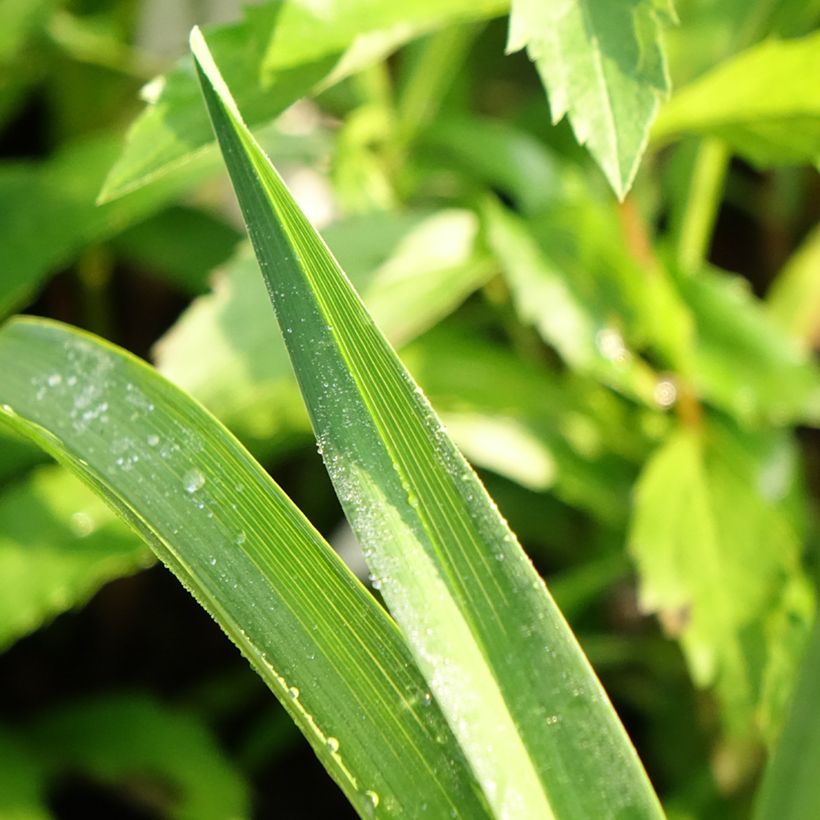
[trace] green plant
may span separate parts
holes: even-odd
[[[810,716],[817,654],[810,648],[792,706],[789,697],[815,612],[809,544],[815,531],[793,426],[818,423],[820,374],[809,350],[817,330],[816,229],[784,269],[765,304],[708,259],[720,208],[748,203],[752,182],[733,154],[762,167],[816,162],[819,154],[816,12],[785,3],[733,12],[681,3],[681,25],[666,34],[673,73],[684,85],[671,96],[660,27],[675,20],[671,8],[648,0],[623,8],[595,2],[569,3],[560,18],[537,3],[513,2],[509,47],[526,48],[547,88],[554,121],[564,115],[599,164],[616,198],[564,129],[547,127],[541,97],[480,117],[467,101],[471,75],[456,70],[492,44],[501,3],[417,2],[401,7],[377,3],[327,7],[277,2],[247,9],[245,21],[192,36],[194,59],[149,86],[150,101],[101,189],[101,207],[91,203],[114,151],[95,139],[36,168],[7,168],[0,195],[21,204],[0,237],[21,260],[0,286],[0,307],[17,307],[58,264],[92,241],[77,267],[86,326],[111,336],[111,257],[137,259],[191,294],[203,290],[202,272],[223,261],[221,287],[197,298],[156,350],[159,374],[124,350],[64,324],[24,317],[0,328],[0,417],[8,430],[7,475],[18,480],[0,500],[0,535],[42,545],[32,556],[0,539],[0,582],[9,588],[0,640],[9,644],[58,612],[87,599],[101,583],[147,564],[146,551],[69,473],[75,473],[147,543],[222,627],[274,693],[354,807],[363,816],[655,817],[660,802],[582,649],[612,679],[617,700],[650,724],[638,739],[669,814],[747,813],[764,745],[776,750],[756,805],[758,816],[806,816],[818,799],[816,787],[793,762],[798,745],[813,750],[820,728]],[[132,723],[162,721],[151,701],[137,695],[104,705],[113,738],[94,731],[95,707],[81,704],[0,736],[14,765],[0,810],[43,816],[43,784],[72,760],[97,780],[119,783],[131,768],[160,772],[173,787],[140,798],[175,816],[230,816],[248,813],[246,787],[195,716],[169,713],[157,752],[117,742]],[[296,381],[339,499],[369,566],[371,595],[261,466],[298,450],[310,435]],[[350,214],[324,235],[366,301],[377,325],[259,145],[284,162],[330,165],[338,206]],[[206,106],[262,271],[245,247],[227,259],[238,234],[211,211],[165,203],[216,169]],[[767,232],[805,233],[802,206],[817,178],[789,169],[763,177],[789,209],[785,218],[764,206],[743,217]],[[39,11],[33,2],[24,33],[46,19],[50,39],[87,58],[136,59],[78,18]],[[314,122],[308,138],[292,137],[286,124],[253,136],[242,120],[261,126],[308,91],[345,118],[336,135]],[[667,639],[627,614],[613,636],[605,606],[609,587],[629,597],[634,565],[640,611],[659,614]],[[563,614],[456,444],[475,463],[541,565],[561,568],[549,586]],[[199,745],[209,749],[213,795],[193,775]],[[21,433],[70,469],[42,466]],[[717,718],[693,699],[688,679],[709,693]],[[282,337],[274,329],[261,281],[272,297]],[[395,65],[384,56],[419,35]],[[727,62],[708,71],[709,50]],[[192,397],[227,424],[250,451]]]

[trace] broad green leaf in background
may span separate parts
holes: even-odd
[[[649,129],[661,102],[668,94],[669,86],[665,58],[660,37],[662,20],[672,21],[673,13],[668,0],[634,0],[614,3],[607,0],[563,0],[547,3],[540,0],[513,0],[507,49],[510,53],[525,48],[539,73],[548,93],[552,119],[555,124],[567,114],[579,143],[586,145],[604,172],[617,196],[622,200],[630,188],[648,140]]]
[[[726,141],[732,149],[760,167],[817,162],[820,158],[820,84],[816,81],[820,73],[820,32],[799,39],[766,41],[721,64],[689,85],[678,90],[661,111],[652,132],[653,139],[660,144],[684,134],[716,136]]]
[[[694,325],[691,378],[697,391],[701,397],[747,423],[766,422],[780,426],[797,422],[820,424],[820,370],[803,345],[768,316],[763,305],[752,294],[746,281],[722,271],[707,269],[694,276],[681,277],[677,283],[681,296],[690,309]]]
[[[127,229],[115,237],[111,243],[115,251],[129,261],[166,277],[188,293],[197,294],[206,290],[207,278],[214,269],[228,260],[239,241],[239,233],[224,221],[204,211],[184,206],[172,206]]]
[[[767,296],[767,311],[778,325],[810,347],[820,345],[820,225],[813,230],[779,273]]]
[[[194,302],[156,347],[157,366],[166,376],[200,400],[247,443],[260,452],[300,443],[293,433],[310,431],[281,336],[270,316],[270,308],[258,266],[249,248],[243,248],[220,274],[214,292]],[[460,304],[467,294],[485,282],[492,269],[488,259],[476,247],[478,217],[466,210],[448,209],[429,215],[422,213],[376,213],[345,219],[328,227],[323,233],[364,295],[382,330],[397,344],[410,340]],[[206,360],[200,355],[204,343],[212,351]]]
[[[0,247],[3,253],[0,272],[0,316],[6,315],[26,302],[41,283],[59,267],[68,263],[87,245],[107,238],[152,213],[191,183],[185,174],[170,175],[161,184],[100,207],[95,206],[96,194],[107,170],[119,150],[120,139],[107,135],[87,138],[63,148],[52,158],[42,163],[0,164]]]
[[[400,625],[494,812],[501,816],[568,817],[660,817],[660,807],[632,747],[591,668],[534,569],[465,460],[450,442],[423,396],[371,320],[332,255],[295,204],[285,186],[248,131],[199,30],[193,30],[192,43],[202,88],[314,427],[328,470],[383,596]]]
[[[150,552],[98,497],[62,468],[47,466],[38,469],[0,493],[0,652],[18,638],[39,627],[61,612],[84,603],[108,580],[138,571],[150,563]]]
[[[630,549],[639,569],[641,606],[645,611],[658,613],[668,633],[681,641],[695,684],[716,687],[728,729],[739,735],[747,735],[753,727],[770,739],[779,728],[784,702],[812,615],[813,593],[800,563],[801,545],[786,505],[795,480],[796,454],[785,434],[762,434],[757,437],[709,424],[704,430],[682,429],[670,437],[647,464],[637,486],[635,512],[629,537]]]
[[[755,820],[799,820],[820,816],[820,782],[817,775],[820,770],[820,712],[817,701],[820,688],[820,620],[817,620],[804,656],[785,724],[766,769],[757,797],[754,815]]]
[[[427,31],[460,20],[482,20],[504,13],[508,0],[415,0],[403,3],[374,3],[370,0],[334,1],[319,4],[276,1],[246,8],[244,21],[210,28],[208,36],[214,52],[251,125],[267,123],[294,102],[325,84],[339,79],[386,55],[403,43]],[[157,179],[176,167],[188,164],[196,167],[212,149],[213,137],[188,57],[153,83],[145,91],[149,106],[130,129],[125,150],[109,173],[101,194],[103,200],[115,198]]]
[[[134,801],[175,820],[223,820],[250,816],[250,797],[247,784],[219,747],[211,733],[197,716],[160,705],[148,696],[134,695],[98,696],[86,702],[68,704],[35,720],[26,730],[26,740],[53,777],[63,772],[82,773],[107,785],[133,791]]]
[[[0,759],[3,763],[0,767],[0,816],[5,820],[50,820],[51,816],[44,799],[45,775],[42,764],[36,759],[29,748],[14,734],[0,727]]]
[[[13,320],[0,329],[0,419],[31,438],[75,472],[100,495],[143,537],[236,643],[309,740],[315,752],[359,812],[415,817],[426,804],[430,813],[444,816],[457,809],[471,816],[484,816],[483,804],[459,750],[393,622],[347,570],[335,554],[242,446],[205,410],[139,360],[91,336],[59,324],[35,320]]]

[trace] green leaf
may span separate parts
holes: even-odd
[[[820,423],[820,370],[802,345],[767,316],[763,305],[751,294],[747,280],[712,269],[679,280],[678,285],[681,295],[690,308],[695,327],[690,376],[700,396],[747,423],[767,422],[780,425],[798,422]]]
[[[170,175],[162,184],[100,207],[95,204],[95,197],[107,169],[119,149],[120,139],[109,135],[88,138],[62,148],[54,157],[42,163],[6,164],[0,167],[0,211],[4,217],[0,222],[0,253],[4,262],[0,279],[0,316],[4,316],[25,303],[48,276],[71,261],[86,245],[108,238],[155,211],[190,183],[184,174]]]
[[[567,263],[566,256],[560,261],[559,243],[538,242],[526,221],[493,200],[487,199],[483,213],[486,221],[488,241],[497,258],[510,287],[517,311],[522,321],[533,326],[570,366],[649,404],[653,404],[658,379],[646,363],[631,349],[623,335],[627,327],[635,329],[636,323],[628,321],[633,309],[618,282],[625,272],[620,265],[602,272],[599,265],[591,264],[588,255],[571,253],[575,260]],[[606,231],[607,227],[588,208],[549,211],[544,221],[551,220],[552,228],[566,242],[573,242],[573,234],[561,228],[558,220],[573,219],[576,225],[591,218],[588,228]],[[587,256],[579,266],[577,259]]]
[[[483,805],[456,744],[392,621],[255,461],[227,431],[201,407],[139,360],[82,332],[46,321],[14,320],[0,329],[0,418],[26,434],[79,475],[143,537],[242,650],[306,736],[321,761],[361,814],[377,811],[384,816],[411,816],[426,804],[432,814],[445,816],[457,808],[468,816],[484,816]]]
[[[244,21],[207,30],[211,47],[250,124],[255,126],[268,122],[299,99],[383,57],[403,43],[423,33],[458,20],[482,20],[504,13],[508,0],[417,0],[396,4],[362,0],[322,3],[320,7],[305,3],[290,3],[278,1],[246,8]],[[143,92],[150,105],[129,130],[126,148],[110,172],[100,195],[102,200],[113,199],[159,178],[174,168],[187,165],[195,169],[213,157],[213,137],[189,59],[185,57],[172,71],[151,83]]]
[[[660,808],[636,756],[597,679],[535,571],[469,466],[447,437],[429,405],[367,313],[337,263],[298,207],[247,129],[198,29],[191,38],[204,94],[330,475],[384,599],[393,613],[496,814],[535,817],[659,816]]]
[[[810,347],[820,343],[820,256],[820,226],[817,226],[809,235],[778,275],[767,297],[767,310],[770,316],[778,325]]]
[[[52,816],[46,806],[44,798],[45,782],[45,773],[42,766],[28,747],[15,735],[0,727],[0,759],[3,763],[0,767],[0,816],[5,820],[49,820]]]
[[[578,142],[586,145],[602,169],[618,197],[622,199],[630,189],[648,140],[649,129],[661,102],[668,93],[669,85],[664,54],[660,39],[660,19],[671,16],[671,9],[657,0],[639,0],[613,3],[606,0],[568,0],[546,3],[539,0],[513,0],[507,51],[514,52],[526,47],[529,57],[535,64],[548,93],[553,123],[568,115]]]
[[[702,431],[683,429],[672,435],[647,464],[637,487],[635,511],[629,538],[630,549],[640,572],[640,603],[645,612],[658,612],[668,633],[680,640],[695,684],[716,687],[728,729],[737,734],[746,735],[753,727],[771,737],[779,728],[783,706],[813,611],[813,593],[800,563],[801,546],[784,502],[795,480],[796,457],[792,442],[782,434],[753,436],[711,425]]]
[[[163,816],[180,820],[220,820],[250,816],[249,787],[218,746],[210,731],[196,716],[162,706],[145,695],[98,696],[89,701],[67,705],[38,719],[26,732],[27,740],[52,772],[68,771],[84,773],[108,785],[135,790],[134,800],[139,803],[140,797]]]
[[[270,316],[270,308],[258,266],[249,248],[243,248],[222,272],[213,293],[195,301],[156,347],[157,365],[166,376],[196,397],[258,452],[300,443],[292,434],[310,430],[282,338]],[[382,330],[396,343],[408,341],[452,310],[493,272],[487,258],[476,249],[478,220],[470,211],[449,209],[427,216],[419,213],[376,213],[343,220],[325,229],[324,236],[344,262],[354,282],[362,291]],[[201,356],[202,344],[208,344],[211,353],[205,361]]]
[[[40,468],[24,480],[13,485],[0,494],[0,652],[18,638],[39,627],[61,612],[83,604],[103,585],[112,579],[134,572],[150,564],[150,554],[138,538],[123,525],[105,503],[75,478],[60,468],[49,466]]]
[[[820,32],[793,40],[771,40],[749,49],[676,92],[662,110],[653,129],[653,138],[661,144],[685,134],[711,135],[725,140],[732,149],[760,167],[817,162],[820,158],[820,84],[815,80],[820,73]]]
[[[437,327],[402,351],[402,358],[441,417],[454,441],[471,462],[537,491],[552,489],[564,502],[589,510],[604,520],[622,524],[634,471],[622,456],[643,451],[643,443],[633,429],[634,419],[624,413],[620,402],[577,379],[525,361],[476,334],[470,334],[447,327]]]
[[[174,206],[156,214],[122,232],[112,242],[114,250],[142,268],[165,277],[188,293],[197,294],[205,291],[207,278],[217,266],[224,264],[232,254],[239,240],[237,231],[222,220],[204,211],[181,206]]]
[[[786,722],[767,767],[758,793],[754,815],[755,820],[798,820],[820,816],[820,785],[817,774],[820,769],[820,712],[817,701],[820,684],[820,619],[815,624],[814,630],[802,662],[798,679]]]

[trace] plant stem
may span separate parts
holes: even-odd
[[[690,184],[686,196],[686,202],[676,244],[676,257],[680,270],[684,273],[693,273],[701,267],[707,256],[721,197],[730,155],[724,143],[719,138],[704,139],[698,148],[693,165]]]

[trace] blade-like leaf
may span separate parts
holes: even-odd
[[[507,49],[511,52],[525,48],[536,66],[548,93],[553,122],[557,124],[567,113],[578,141],[588,146],[619,198],[623,198],[630,188],[648,140],[649,129],[661,101],[668,93],[669,84],[664,55],[660,40],[660,17],[664,15],[663,4],[657,0],[637,0],[630,2],[603,0],[561,0],[557,3],[538,0],[513,0]]]
[[[29,436],[77,473],[130,523],[222,626],[282,702],[323,763],[361,813],[373,813],[374,807],[385,816],[420,816],[424,805],[436,817],[460,810],[467,816],[483,816],[482,802],[456,744],[393,623],[292,504],[236,440],[201,407],[139,360],[90,336],[58,324],[19,319],[0,329],[0,417]]]
[[[651,135],[660,142],[688,133],[717,136],[723,139],[735,150],[759,166],[817,162],[820,158],[820,57],[820,34],[816,33],[801,39],[765,42],[746,51],[678,91],[662,110]]]
[[[366,312],[332,255],[295,203],[271,164],[248,131],[198,29],[191,38],[203,91],[332,480],[384,596],[474,770],[494,811],[500,816],[539,817],[657,817],[661,812],[643,770],[606,696],[542,582],[472,470],[448,438],[428,404]]]
[[[287,3],[280,0],[245,9],[245,20],[209,30],[209,40],[230,84],[238,90],[240,102],[250,124],[261,125],[322,84],[338,80],[379,59],[412,38],[453,21],[487,19],[504,12],[509,0],[415,0],[399,3],[374,3],[370,0],[333,0],[327,3]],[[145,89],[151,103],[130,129],[125,150],[111,170],[100,197],[110,200],[153,181],[179,166],[202,163],[213,148],[213,137],[200,99],[196,81],[187,58]]]
[[[820,781],[817,776],[820,769],[820,710],[818,706],[818,692],[820,688],[820,620],[817,620],[806,651],[785,725],[766,770],[757,800],[754,820],[800,820],[820,816]]]

